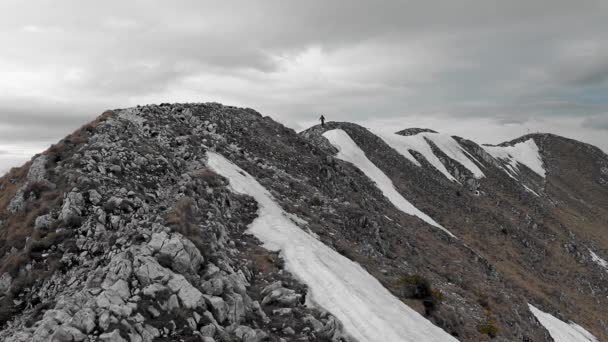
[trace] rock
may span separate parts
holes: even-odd
[[[240,324],[245,318],[246,313],[243,298],[240,294],[234,293],[226,296],[226,303],[228,307],[228,321],[232,324]]]
[[[203,306],[205,304],[205,300],[203,298],[203,294],[199,290],[194,287],[181,275],[175,274],[168,284],[169,288],[175,293],[176,293],[184,306],[191,309]]]
[[[116,291],[123,301],[125,301],[131,296],[130,289],[128,284],[125,280],[121,279],[120,279],[116,281],[116,283],[109,288],[115,291]]]
[[[153,235],[149,245],[154,251],[158,252],[159,256],[167,258],[172,261],[172,269],[179,273],[185,273],[196,274],[204,260],[198,249],[193,243],[179,234],[172,234],[170,239],[166,233],[158,233]]]
[[[33,182],[44,181],[46,174],[46,166],[49,158],[45,155],[40,155],[34,159],[28,171],[27,178],[28,182]]]
[[[178,299],[178,297],[174,294],[170,296],[166,304],[166,310],[172,312],[179,308],[180,307]]]
[[[287,335],[294,335],[296,333],[294,329],[290,327],[286,327],[283,329],[283,333]]]
[[[115,196],[111,196],[106,202],[104,206],[104,208],[108,213],[112,213],[121,207],[122,203],[123,203],[123,199]]]
[[[53,334],[50,339],[51,342],[72,342],[73,338],[72,334],[67,331],[62,327],[58,327]]]
[[[319,333],[322,336],[333,340],[335,338],[339,337],[341,334],[342,330],[340,322],[334,317],[332,316],[331,315],[327,322]]]
[[[283,286],[281,281],[277,281],[265,287],[261,292],[262,295],[266,295],[277,289],[282,288]]]
[[[205,337],[213,337],[215,334],[216,330],[216,326],[213,324],[210,324],[203,326],[200,330],[201,335]]]
[[[153,283],[153,284],[146,286],[142,291],[145,296],[149,296],[150,297],[155,298],[157,293],[168,289],[167,287],[157,283]]]
[[[96,190],[91,190],[88,192],[89,196],[89,201],[94,205],[98,205],[101,203],[102,197]]]
[[[87,334],[89,334],[95,329],[96,325],[96,315],[94,311],[90,308],[83,308],[77,312],[74,316],[71,324],[75,327]]]
[[[204,295],[205,303],[209,308],[217,322],[221,324],[227,319],[228,311],[228,306],[224,300],[220,297]]]
[[[213,278],[203,283],[202,286],[203,292],[204,292],[209,295],[216,296],[220,296],[223,294],[224,290],[224,283],[222,279],[223,278]]]
[[[73,225],[79,223],[82,214],[82,210],[84,206],[84,200],[83,195],[77,192],[73,191],[66,196],[60,214],[59,219],[63,221],[66,225]]]
[[[297,305],[300,301],[302,296],[293,290],[281,287],[271,291],[270,293],[263,298],[262,303],[264,305],[275,303],[286,306],[293,306]]]
[[[54,222],[55,221],[50,213],[49,214],[43,215],[36,218],[34,226],[37,231],[42,232],[45,236],[48,231]]]
[[[256,338],[256,334],[257,335],[255,330],[247,326],[239,326],[235,329],[234,333],[236,337],[240,339],[240,341],[247,342],[256,342],[259,340]]]
[[[139,281],[144,285],[149,285],[157,281],[170,279],[172,273],[168,270],[160,265],[154,257],[150,256],[137,256],[136,261],[138,265],[135,269],[135,273]]]
[[[110,315],[109,311],[104,311],[100,314],[99,319],[99,327],[104,331],[108,330],[109,327],[111,323],[112,319],[111,315]]]
[[[303,317],[302,320],[305,323],[311,325],[314,331],[317,332],[321,331],[323,328],[324,327],[322,323],[321,322],[311,315],[306,315],[308,316]]]
[[[6,294],[10,288],[13,280],[11,275],[8,273],[3,273],[0,277],[0,294]]]
[[[108,333],[105,333],[99,336],[100,341],[107,342],[128,342],[123,338],[122,338],[118,330],[117,329],[113,331]]]
[[[252,304],[252,308],[254,313],[260,318],[261,318],[264,323],[268,323],[271,321],[261,307],[261,306],[258,301],[254,301]]]
[[[17,191],[15,195],[8,204],[7,209],[10,213],[14,214],[18,212],[23,210],[25,207],[24,186]]]

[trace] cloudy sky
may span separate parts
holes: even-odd
[[[330,120],[344,120],[393,129],[421,126],[471,138],[481,143],[498,143],[532,131],[552,132],[592,143],[608,152],[608,1],[520,0],[316,1],[162,1],[0,0],[0,172],[23,161],[107,109],[162,102],[214,102],[251,107],[297,130],[315,123],[321,112]]]

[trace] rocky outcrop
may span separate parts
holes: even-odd
[[[196,338],[200,341],[254,341],[292,339],[314,340],[317,332],[307,321],[271,314],[279,306],[288,308],[301,317],[313,317],[324,326],[332,323],[331,317],[304,305],[301,300],[307,289],[301,285],[291,288],[286,284],[271,302],[259,291],[273,281],[297,283],[279,268],[258,270],[254,275],[250,257],[236,246],[256,244],[243,234],[247,222],[255,216],[255,207],[248,199],[232,194],[220,177],[205,170],[203,156],[208,145],[231,149],[225,137],[217,133],[215,124],[194,114],[190,107],[150,107],[116,112],[96,127],[85,142],[64,154],[55,167],[64,170],[62,182],[68,182],[67,190],[59,204],[34,220],[35,231],[43,236],[74,236],[65,240],[39,246],[41,255],[58,254],[60,267],[47,278],[41,278],[15,294],[24,313],[15,315],[0,333],[0,340],[9,342],[24,341],[134,341],[175,340]],[[29,183],[45,181],[47,157],[39,157],[32,163],[27,178]],[[0,293],[16,290],[12,274],[4,273],[0,278]],[[12,212],[24,209],[25,184],[7,209]],[[49,269],[48,259],[24,267]],[[210,104],[198,108],[210,112],[221,110],[222,106]],[[266,251],[256,249],[256,258],[265,258]],[[22,282],[24,273],[18,273],[18,281]],[[339,338],[342,332],[338,329],[334,335]],[[261,118],[251,111],[256,120]]]

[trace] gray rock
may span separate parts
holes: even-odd
[[[234,294],[227,295],[226,303],[228,307],[228,321],[232,324],[240,324],[245,318],[246,313],[243,298],[240,294],[232,293]]]
[[[216,326],[213,324],[209,324],[204,326],[200,329],[200,331],[201,335],[205,337],[214,337],[216,330]]]
[[[101,203],[102,197],[96,190],[91,190],[88,192],[89,196],[89,201],[94,205],[98,205]]]
[[[224,283],[222,279],[223,278],[214,278],[207,281],[202,284],[202,289],[204,293],[209,295],[216,296],[220,296],[223,294],[224,290]]]
[[[75,327],[87,334],[89,334],[95,329],[96,325],[96,315],[94,311],[90,308],[83,308],[77,312],[74,316],[71,324]]]
[[[221,324],[228,318],[228,306],[224,300],[220,297],[204,295],[205,302],[209,308],[217,322]]]
[[[46,165],[48,161],[48,157],[45,155],[40,155],[33,160],[28,172],[27,177],[28,182],[35,182],[44,180],[46,175]]]
[[[83,195],[77,192],[73,191],[66,196],[60,214],[60,220],[67,224],[72,224],[80,219],[84,205],[84,200]]]
[[[23,210],[25,207],[24,186],[17,191],[15,195],[11,200],[8,205],[7,208],[8,211],[13,214]]]
[[[11,286],[13,281],[12,276],[8,273],[3,273],[0,277],[0,294],[4,294],[7,293]]]
[[[169,237],[166,233],[157,233],[152,236],[149,246],[161,256],[169,258],[172,260],[172,267],[176,272],[185,273],[196,274],[204,260],[198,249],[192,242],[185,238],[180,234],[173,234]]]
[[[37,217],[35,221],[35,229],[38,231],[46,233],[50,228],[54,222],[55,221],[52,216],[51,214],[48,214]]]
[[[273,290],[263,298],[262,303],[264,305],[275,303],[286,306],[293,306],[297,305],[300,301],[302,296],[293,290],[281,287]]]
[[[182,275],[174,274],[168,284],[169,287],[175,294],[176,292],[184,307],[192,309],[203,306],[205,305],[205,301],[203,298],[203,294],[185,279]]]
[[[119,332],[118,330],[114,330],[114,331],[107,333],[105,333],[99,336],[99,339],[104,342],[128,342],[123,338],[121,337]]]
[[[314,331],[317,332],[321,331],[323,328],[324,327],[322,323],[321,322],[311,315],[306,315],[308,316],[303,317],[302,320],[305,323],[311,325]]]

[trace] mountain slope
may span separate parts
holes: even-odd
[[[298,134],[254,111],[215,104],[165,104],[110,111],[23,166],[0,179],[0,321],[5,322],[0,338],[7,341],[86,340],[95,341],[152,340],[233,341],[330,340],[389,341],[446,340],[473,341],[551,341],[553,325],[544,323],[530,305],[603,342],[608,336],[605,319],[608,273],[598,260],[608,259],[606,235],[606,156],[592,147],[550,135],[532,135],[500,146],[510,152],[498,154],[497,149],[426,130],[406,130],[394,136],[347,123],[330,123]],[[537,173],[527,154],[515,154],[510,147],[533,139],[546,177]],[[339,154],[346,140],[357,153],[352,161]],[[338,129],[350,139],[332,140]],[[573,164],[585,168],[574,178]]]
[[[416,163],[399,151],[385,134],[378,134],[349,123],[330,123],[324,128],[316,127],[302,133],[310,136],[337,129],[345,130],[371,161],[386,173],[401,193],[417,207],[422,209],[487,259],[515,290],[518,295],[559,310],[567,320],[583,322],[599,336],[605,336],[605,278],[586,250],[586,246],[604,246],[606,216],[601,213],[595,216],[592,211],[582,208],[575,213],[579,219],[585,217],[583,222],[565,224],[563,211],[577,210],[565,203],[556,204],[556,199],[551,196],[558,185],[560,190],[581,188],[579,184],[591,183],[596,199],[590,202],[604,201],[608,195],[599,178],[565,179],[551,161],[544,166],[539,162],[546,154],[565,149],[561,144],[567,139],[546,135],[523,137],[498,148],[511,152],[515,145],[522,153],[509,152],[510,160],[492,157],[497,148],[482,146],[460,138],[456,138],[466,150],[470,160],[478,165],[485,175],[480,177],[452,158],[430,139],[426,139],[428,145],[435,148],[433,158],[441,158],[445,169],[450,171],[453,177],[448,177],[417,149],[411,148],[409,152],[419,157]],[[590,154],[560,155],[560,164],[572,158],[583,159],[598,176],[607,156],[594,148],[568,140]],[[538,166],[546,168],[546,179],[539,173]],[[558,195],[569,203],[571,195],[567,193]],[[588,223],[586,216],[597,218],[597,222]],[[597,235],[586,234],[593,223],[593,230]],[[437,133],[425,132],[412,134],[433,135]],[[532,148],[521,149],[522,143]],[[461,186],[454,176],[459,176]],[[554,300],[556,292],[560,301]],[[604,237],[596,239],[603,232]]]

